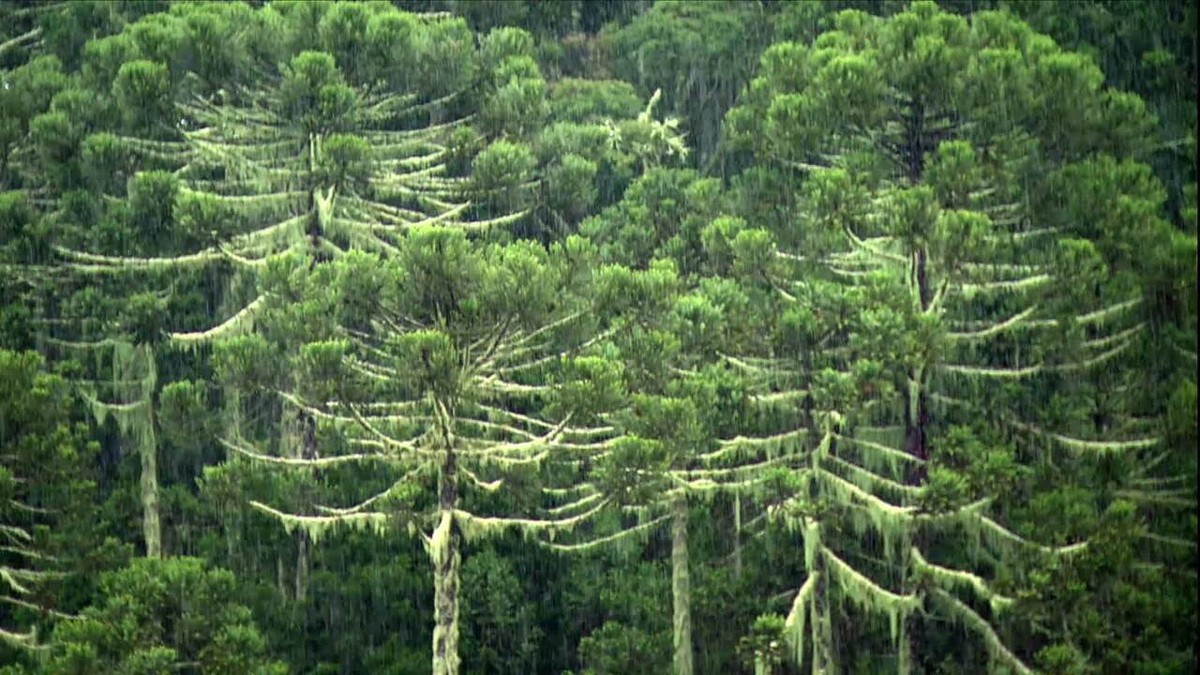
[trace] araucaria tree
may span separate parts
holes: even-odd
[[[586,485],[556,484],[553,477],[577,473],[551,460],[560,459],[568,467],[604,456],[613,441],[613,428],[599,424],[596,415],[616,401],[620,390],[613,371],[600,359],[571,356],[590,343],[587,308],[560,250],[553,258],[539,245],[473,246],[461,231],[437,227],[413,232],[386,261],[360,253],[317,269],[313,288],[326,288],[331,315],[339,317],[333,339],[303,345],[293,391],[282,392],[291,404],[320,423],[340,431],[319,456],[276,457],[232,440],[228,446],[255,460],[309,469],[375,462],[389,471],[383,489],[348,506],[320,507],[321,515],[296,515],[256,501],[254,506],[279,518],[285,527],[306,532],[315,540],[334,527],[368,528],[382,535],[404,530],[423,539],[433,570],[434,595],[433,672],[438,675],[459,673],[459,570],[462,543],[511,528],[533,535],[568,530],[603,508],[612,498]],[[531,513],[485,514],[487,496],[517,477],[515,496],[543,493],[546,499],[525,506]],[[267,327],[295,324],[296,314],[286,302],[265,309]],[[229,362],[253,367],[253,359],[236,356],[248,343],[228,346]]]
[[[98,279],[120,279],[119,293],[136,297],[123,324],[91,331],[76,326],[72,339],[55,342],[64,348],[111,351],[112,378],[95,377],[91,400],[100,420],[114,415],[124,433],[135,441],[142,459],[142,495],[147,555],[160,556],[162,538],[158,502],[156,421],[157,363],[166,344],[189,350],[250,329],[266,298],[255,292],[255,280],[269,260],[298,251],[315,263],[358,249],[387,252],[409,227],[438,224],[483,229],[520,218],[523,213],[507,213],[488,221],[468,221],[461,179],[440,178],[446,167],[445,136],[462,118],[433,124],[434,113],[465,93],[460,89],[444,92],[428,86],[401,93],[379,86],[403,53],[380,46],[371,62],[353,73],[361,84],[349,82],[328,52],[303,51],[273,73],[217,91],[194,73],[173,84],[165,65],[137,60],[122,66],[113,88],[126,113],[121,135],[100,132],[84,139],[85,174],[134,170],[126,201],[140,245],[120,255],[110,254],[112,244],[72,221],[68,204],[61,211],[65,235],[53,249],[86,284]],[[201,313],[174,312],[167,322],[160,315],[170,296],[189,283],[207,283],[210,303],[223,308],[225,316],[215,323]],[[421,30],[421,16],[394,11],[376,16],[375,40],[386,41],[388,29]]]
[[[773,479],[772,470],[794,462],[794,456],[772,454],[768,443],[734,436],[747,422],[754,405],[791,399],[788,393],[750,397],[745,392],[748,379],[723,362],[724,353],[744,345],[749,322],[737,322],[732,317],[748,315],[752,297],[732,279],[707,278],[688,293],[672,261],[655,260],[648,270],[636,271],[616,265],[602,267],[595,280],[602,316],[611,322],[609,339],[596,349],[621,363],[622,389],[628,393],[620,411],[611,416],[622,438],[598,462],[588,485],[613,498],[614,517],[588,532],[548,544],[562,552],[591,551],[633,538],[645,539],[659,529],[669,530],[674,674],[689,675],[695,671],[688,516],[693,506],[715,507],[723,498],[733,503],[735,524],[740,517],[742,497],[761,492]],[[739,542],[732,542],[736,557]]]
[[[730,114],[730,127],[760,159],[799,176],[811,255],[787,256],[801,274],[777,283],[783,296],[798,303],[811,339],[801,342],[801,362],[839,343],[854,357],[825,371],[823,387],[812,381],[810,414],[824,419],[810,465],[799,473],[800,491],[779,510],[799,520],[813,577],[798,596],[790,621],[802,628],[807,613],[813,621],[814,672],[833,672],[839,665],[826,606],[817,605],[826,591],[889,619],[900,671],[934,667],[926,658],[937,636],[926,631],[921,618],[931,611],[971,628],[982,637],[992,661],[1026,673],[1031,654],[1015,654],[1005,646],[1003,612],[1021,586],[1021,573],[1045,558],[1077,554],[1085,547],[1040,544],[1014,513],[1021,495],[1046,489],[1047,480],[1091,486],[1116,454],[1133,470],[1119,481],[1144,477],[1159,446],[1156,409],[1140,409],[1121,381],[1147,324],[1139,319],[1141,273],[1115,243],[1129,237],[1161,249],[1170,241],[1169,226],[1132,207],[1101,229],[1054,203],[1110,172],[1106,187],[1131,204],[1145,199],[1148,171],[1136,168],[1152,121],[1137,97],[1104,89],[1097,67],[1003,13],[980,12],[967,19],[941,12],[934,3],[915,3],[908,11],[883,19],[848,10],[811,46],[783,42],[768,49],[743,107]],[[850,321],[822,321],[814,301],[825,276],[857,301]],[[841,234],[841,246],[818,246],[821,231]],[[1151,501],[1155,495],[1129,490],[1112,496]],[[858,536],[846,541],[834,535],[842,527]]]
[[[490,0],[54,1],[0,0],[0,674],[117,672],[578,673],[585,675],[876,673],[1096,675],[1195,671],[1196,367],[1195,2],[960,0]]]

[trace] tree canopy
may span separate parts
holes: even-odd
[[[1188,3],[835,0],[803,2],[463,0],[207,2],[0,2],[0,673],[544,673],[557,675],[751,673],[1181,673],[1196,670],[1196,10]]]

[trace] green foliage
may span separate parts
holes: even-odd
[[[79,620],[63,623],[54,633],[46,673],[122,672],[135,673],[163,672],[187,664],[200,672],[217,674],[252,673],[263,675],[288,672],[284,665],[267,658],[267,644],[254,626],[249,610],[236,600],[234,578],[228,571],[208,569],[201,560],[182,558],[166,561],[138,560],[125,569],[104,576],[101,602],[85,610]]]
[[[648,675],[659,672],[666,666],[666,639],[658,639],[637,628],[613,621],[607,622],[582,640],[579,647],[581,661],[585,664],[584,675],[615,675],[620,672],[632,675]]]
[[[534,37],[524,30],[511,25],[494,28],[483,38],[480,50],[480,60],[486,66],[501,71],[505,66],[505,62],[509,59],[524,57],[532,60],[535,55]],[[508,79],[504,77],[501,82]]]
[[[429,673],[433,613],[429,558],[463,560],[456,596],[462,672],[664,673],[671,669],[673,592],[666,507],[690,502],[687,530],[695,673],[792,672],[790,641],[802,616],[828,669],[921,672],[1173,673],[1194,670],[1195,568],[1195,15],[1188,3],[945,1],[678,2],[484,1],[166,3],[7,3],[0,12],[0,344],[44,354],[0,352],[0,656],[4,672],[284,672]],[[164,553],[199,556],[124,566],[146,532],[138,520],[149,495],[158,495]],[[44,665],[15,647],[32,627],[49,642]],[[435,545],[430,538],[445,494],[455,514]],[[86,426],[76,388],[103,423]],[[785,621],[800,580],[813,582]]]
[[[1187,381],[1181,381],[1175,388],[1168,402],[1167,425],[1167,437],[1172,444],[1178,447],[1188,447],[1189,441],[1194,442],[1197,438],[1198,425],[1196,416],[1190,413],[1196,409],[1197,395],[1197,387],[1195,382]]]
[[[36,116],[29,122],[29,137],[36,144],[37,152],[41,167],[52,185],[61,189],[76,187],[81,181],[77,167],[74,161],[83,132],[63,112],[48,112]]]
[[[696,144],[700,162],[707,161],[716,150],[721,120],[752,72],[755,58],[768,36],[762,14],[752,5],[735,2],[660,2],[625,26],[612,26],[606,31],[614,56],[613,71],[622,79],[635,84],[644,97],[658,90],[663,92],[665,110],[686,119],[684,131]]]
[[[509,57],[496,71],[497,88],[486,100],[480,112],[480,129],[489,137],[506,137],[521,138],[530,136],[542,126],[548,113],[545,82],[541,79],[535,63],[528,57]]]
[[[367,51],[368,77],[371,81],[383,80],[390,87],[397,90],[406,90],[410,88],[410,69],[406,66],[414,61],[420,27],[418,21],[410,14],[403,12],[374,12],[368,16],[365,34],[359,33],[356,38],[365,42],[365,46],[358,46],[358,51]]]
[[[1019,609],[1034,626],[1048,627],[1057,621],[1069,631],[1070,641],[1047,644],[1038,653],[1038,664],[1048,672],[1083,673],[1119,671],[1153,673],[1185,668],[1191,656],[1172,647],[1171,633],[1187,628],[1176,624],[1190,609],[1191,602],[1184,598],[1164,596],[1159,592],[1165,582],[1161,569],[1136,564],[1137,546],[1145,526],[1138,521],[1133,503],[1116,501],[1101,513],[1093,513],[1103,525],[1084,554],[1031,572],[1029,589],[1021,592]],[[1139,622],[1147,618],[1151,622],[1132,625],[1128,621]]]
[[[28,129],[31,119],[45,110],[54,96],[69,85],[67,77],[63,72],[60,60],[53,55],[35,57],[28,63],[3,74],[4,87],[0,91],[0,162],[7,173],[10,154]],[[7,182],[8,176],[0,176]]]
[[[571,412],[573,417],[581,424],[586,424],[600,416],[616,409],[624,399],[625,392],[622,380],[622,364],[597,356],[579,356],[567,360],[558,375],[559,380],[554,399],[549,407],[556,413]]]
[[[1172,240],[1158,217],[1164,199],[1143,159],[1154,122],[1136,98],[1104,89],[1102,72],[1085,56],[1069,53],[1002,13],[980,12],[965,18],[942,11],[933,2],[917,2],[883,19],[860,11],[840,11],[810,45],[797,42],[775,44],[762,55],[759,74],[726,122],[732,142],[774,172],[773,183],[752,188],[781,202],[791,188],[808,200],[777,216],[767,214],[782,241],[799,246],[775,275],[794,274],[780,287],[797,304],[811,302],[813,277],[828,273],[848,289],[838,319],[820,323],[814,310],[787,314],[784,339],[798,347],[816,424],[831,411],[875,410],[849,426],[902,423],[903,441],[894,448],[922,461],[920,469],[898,470],[880,446],[860,444],[837,461],[845,483],[814,481],[836,501],[877,498],[862,508],[881,533],[887,560],[902,514],[894,505],[966,520],[972,504],[989,504],[1000,521],[1022,502],[1036,505],[1046,523],[1062,521],[1054,546],[1084,540],[1102,527],[1086,511],[1097,507],[1090,461],[1072,458],[1070,471],[1084,474],[1069,496],[1094,498],[1064,510],[1067,487],[1049,477],[1033,485],[1037,457],[1056,457],[1055,450],[1022,438],[1019,453],[1009,435],[1030,429],[1062,446],[1131,448],[1131,427],[1089,421],[1083,412],[1120,368],[1137,366],[1088,349],[1119,343],[1128,322],[1080,329],[1120,297],[1134,304],[1151,276],[1134,271],[1131,261],[1170,257],[1140,254]],[[955,559],[954,568],[978,559],[978,545],[929,532],[904,544]],[[1022,655],[997,649],[1006,638],[982,628],[989,620],[976,617],[966,622],[988,639],[991,656],[1020,669],[1040,645],[1025,641]],[[1028,222],[1045,223],[1054,237],[1037,247],[1022,243]],[[843,546],[873,551],[874,543],[861,540],[862,517],[850,514],[846,523],[860,538]],[[1054,363],[1079,374],[1089,384],[1062,388]],[[841,557],[876,584],[906,583]],[[843,580],[833,582],[843,593],[885,596]],[[971,417],[978,414],[1006,431],[996,433]],[[1001,377],[1025,380],[1011,389],[1000,389]],[[794,16],[803,31],[821,18]],[[1132,241],[1142,242],[1138,256],[1121,250]],[[724,256],[715,230],[706,243]],[[1016,327],[1041,309],[1045,320]],[[797,212],[802,232],[793,233],[789,215]],[[846,233],[841,245],[823,234]],[[1034,405],[1038,391],[1057,392]],[[1022,566],[1006,553],[1004,568]],[[1116,413],[1107,394],[1104,416]],[[1032,540],[1047,543],[1048,527]],[[811,363],[820,357],[833,368]],[[927,647],[926,637],[909,643]]]
[[[161,8],[160,4],[155,2],[119,3],[72,5],[61,7],[60,11],[38,13],[35,17],[35,24],[42,29],[45,48],[72,69],[78,67],[82,55],[89,45],[120,31],[123,26],[145,14]]]
[[[525,183],[531,179],[536,164],[530,148],[526,145],[501,139],[490,144],[476,156],[472,164],[471,178],[472,188],[483,197],[496,213],[509,213],[524,208],[528,199],[528,193]]]
[[[112,95],[122,111],[124,132],[132,134],[143,134],[153,137],[163,135],[163,126],[174,126],[166,121],[172,119],[171,90],[168,68],[162,64],[147,60],[124,62],[112,84]]]
[[[0,228],[0,235],[6,243],[0,250],[0,259],[17,260],[28,260],[36,243],[34,239],[35,213],[23,192],[14,190],[0,193]]]
[[[59,606],[70,609],[79,601],[77,572],[85,571],[89,556],[98,563],[105,555],[96,539],[92,508],[97,491],[91,468],[100,449],[89,439],[67,381],[46,371],[44,361],[37,353],[0,350],[0,479],[0,528],[7,542],[0,554],[0,597],[5,601],[0,613],[0,650],[12,645],[29,646],[36,640],[30,629],[45,631],[49,617],[43,610]],[[96,551],[89,551],[83,544],[95,545]]]
[[[467,596],[464,643],[464,670],[481,673],[503,673],[527,671],[535,668],[539,643],[543,637],[543,632],[536,622],[535,607],[525,602],[520,579],[512,562],[501,557],[493,549],[486,549],[467,558],[463,566],[462,583]]]
[[[250,391],[260,387],[267,388],[272,386],[280,376],[278,356],[272,346],[259,334],[234,337],[219,343],[214,347],[213,368],[219,381],[243,390]]]
[[[181,75],[184,68],[184,60],[187,56],[185,44],[187,40],[181,21],[166,13],[154,13],[143,18],[127,27],[122,33],[129,36],[138,47],[138,51],[146,60],[167,66],[174,80]]]
[[[370,67],[370,56],[358,43],[367,32],[372,16],[379,13],[379,3],[337,2],[332,4],[320,19],[317,28],[321,48],[338,62],[347,79],[354,84],[372,84],[371,76],[375,74]]]
[[[104,132],[87,136],[81,144],[80,159],[84,181],[89,190],[96,193],[117,196],[125,193],[127,182],[130,176],[132,162],[127,149],[116,136],[110,133]]]
[[[595,185],[598,169],[597,163],[575,154],[568,154],[561,157],[560,163],[549,168],[544,175],[544,191],[547,196],[548,207],[569,225],[574,225],[584,218],[590,212],[598,197],[598,191]]]
[[[179,183],[175,176],[170,173],[162,171],[141,172],[134,176],[128,187],[128,200],[134,229],[145,250],[161,250],[166,247],[173,234],[174,215],[179,189]]]
[[[574,78],[562,78],[553,84],[549,92],[550,118],[555,121],[562,121],[580,124],[601,122],[606,119],[627,119],[635,117],[643,107],[633,87],[626,82],[619,80],[600,81]]]
[[[388,350],[398,362],[404,364],[407,377],[398,381],[400,385],[419,394],[428,391],[435,395],[449,398],[455,396],[460,387],[459,374],[460,363],[450,336],[437,330],[420,330],[397,336],[388,343]]]
[[[403,251],[403,259],[397,270],[401,276],[396,301],[418,321],[447,322],[454,316],[470,312],[471,306],[467,302],[471,290],[477,282],[480,271],[478,259],[471,254],[469,241],[461,231],[444,228],[433,228],[413,233]]]
[[[312,342],[302,345],[294,367],[294,375],[298,383],[297,392],[307,400],[320,402],[339,398],[344,391],[343,382],[345,378],[343,361],[349,349],[348,341],[333,341]]]
[[[278,62],[278,52],[282,42],[280,32],[267,18],[268,13],[251,11],[247,5],[237,4],[185,3],[172,5],[170,11],[181,18],[187,34],[186,48],[183,56],[191,58],[189,71],[201,79],[210,91],[217,89],[222,81],[242,82],[249,78],[257,59],[261,64]]]
[[[182,239],[186,249],[205,248],[227,240],[240,229],[239,217],[235,209],[218,197],[209,194],[194,192],[183,192],[177,194],[173,213],[180,239]]]
[[[667,485],[665,473],[671,461],[671,455],[667,445],[660,441],[643,438],[630,434],[621,438],[611,449],[597,473],[597,481],[605,494],[610,495],[621,505],[645,505],[657,499]]]
[[[531,242],[524,241],[502,246],[491,246],[483,252],[486,265],[481,279],[480,300],[483,316],[499,321],[508,321],[531,328],[536,327],[556,301],[556,292],[563,287],[558,268],[542,248]]]
[[[174,450],[170,455],[171,465],[188,466],[197,466],[202,463],[203,451],[210,440],[217,432],[214,416],[210,413],[205,383],[185,380],[166,384],[159,394],[158,419],[163,438]]]
[[[366,140],[360,137],[347,134],[333,134],[322,141],[320,159],[317,167],[316,178],[321,184],[333,186],[337,191],[356,196],[370,197],[370,180],[374,171],[374,164],[370,146]]]
[[[689,170],[657,168],[648,172],[631,185],[620,202],[581,224],[580,232],[594,240],[608,260],[620,260],[637,267],[646,266],[653,257],[672,257],[686,274],[696,272],[703,247],[701,232],[720,211],[721,199],[717,181],[701,178]]]
[[[87,41],[83,48],[82,62],[80,69],[82,83],[88,88],[99,91],[105,91],[115,79],[123,64],[142,58],[142,55],[133,36],[122,33]]]
[[[350,119],[357,101],[354,90],[345,84],[332,55],[316,51],[305,51],[292,59],[283,69],[283,80],[280,91],[282,111],[285,116],[296,123],[308,133],[331,133],[344,130],[350,126]]]
[[[461,18],[456,17],[426,24],[415,39],[415,53],[413,61],[403,65],[413,71],[410,81],[414,89],[423,96],[432,99],[437,99],[462,92],[476,77],[477,62],[474,52],[474,36]]]
[[[741,656],[743,667],[756,673],[765,675],[771,673],[784,662],[785,641],[784,636],[784,617],[774,614],[765,614],[756,618],[750,629],[750,633],[739,642],[738,651]]]

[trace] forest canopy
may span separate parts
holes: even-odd
[[[0,674],[542,673],[556,675],[871,673],[1106,675],[1195,672],[1197,407],[1196,7],[1184,2],[949,0],[397,0],[393,2],[36,2],[0,2]]]

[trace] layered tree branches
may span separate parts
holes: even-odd
[[[78,532],[71,527],[91,495],[81,464],[90,459],[94,448],[87,440],[84,426],[71,421],[71,387],[63,378],[46,372],[44,361],[35,352],[16,352],[0,349],[0,437],[5,451],[0,456],[0,645],[22,649],[41,647],[38,633],[47,620],[66,616],[55,606],[53,588],[64,577],[65,564],[57,557],[63,542]]]
[[[1064,181],[1088,152],[1124,152],[1104,141],[1088,148],[1059,136],[1060,125],[1119,124],[1084,111],[1104,108],[1114,95],[1100,90],[1088,64],[1056,50],[1005,15],[981,13],[968,22],[920,3],[885,21],[848,11],[810,49],[787,42],[767,50],[746,111],[763,106],[766,134],[746,139],[774,162],[801,171],[811,227],[843,236],[842,246],[823,244],[816,233],[807,235],[819,256],[784,256],[805,273],[777,286],[784,299],[813,306],[814,274],[836,280],[856,304],[852,320],[814,320],[813,310],[803,311],[810,337],[805,352],[837,335],[855,356],[832,365],[823,406],[812,391],[821,437],[792,506],[831,504],[834,519],[802,515],[799,521],[815,580],[799,595],[790,622],[800,627],[806,610],[816,625],[829,619],[815,604],[825,580],[860,607],[889,617],[902,671],[920,657],[921,638],[906,634],[917,608],[937,608],[981,634],[992,658],[1024,672],[1029,667],[999,639],[993,615],[1012,600],[971,569],[992,557],[1068,555],[1080,546],[1052,547],[1022,537],[1004,523],[1005,480],[977,484],[967,476],[981,463],[1015,480],[1022,458],[1057,457],[1073,466],[1094,466],[1107,454],[1126,453],[1148,466],[1161,439],[1120,398],[1115,368],[1146,327],[1131,310],[1140,302],[1135,278],[1096,252],[1104,236],[1069,218],[1046,223],[1046,211],[1029,208],[1052,188],[1072,190]],[[1002,382],[1079,378],[1082,395],[1105,400],[1094,426],[1080,425],[1005,389]],[[860,538],[880,537],[885,574],[866,572],[829,546],[821,530],[835,522]],[[1018,117],[987,104],[1014,96],[1034,80],[1047,89],[1019,93],[1043,118]],[[814,627],[814,668],[825,672],[835,665],[819,652],[833,653]],[[985,546],[952,552],[965,532]],[[731,124],[753,124],[746,113],[734,113]],[[1010,92],[998,99],[977,94],[997,88]],[[948,559],[933,563],[935,549]]]
[[[131,108],[157,112],[152,118],[127,120],[122,134],[98,133],[84,140],[100,170],[105,163],[148,168],[133,174],[126,201],[141,240],[137,249],[121,255],[86,250],[66,242],[52,247],[76,279],[122,279],[109,285],[147,289],[161,306],[163,286],[176,294],[181,284],[222,277],[224,290],[208,300],[224,309],[224,317],[214,324],[207,316],[175,327],[143,313],[144,322],[118,335],[106,330],[100,335],[136,343],[140,355],[147,344],[163,342],[190,350],[221,337],[247,332],[266,300],[262,294],[248,296],[268,260],[298,252],[317,262],[358,248],[393,253],[396,239],[412,228],[459,225],[476,231],[515,220],[521,213],[471,223],[462,217],[470,203],[461,199],[460,180],[441,179],[446,149],[441,140],[460,121],[432,124],[430,112],[463,92],[455,91],[435,100],[420,100],[417,93],[373,93],[373,87],[350,87],[329,54],[305,51],[255,85],[236,85],[205,95],[186,95],[176,104],[163,67],[141,60],[123,66],[113,87]],[[119,396],[96,400],[97,412],[121,412],[122,420],[140,410],[149,422],[136,427],[145,471],[143,499],[148,553],[158,555],[156,491],[152,462],[153,386],[136,402]],[[84,351],[98,344],[75,336],[60,345]],[[68,231],[81,231],[83,223],[70,223],[67,209],[62,214]],[[113,386],[134,387],[145,379],[138,377]],[[122,422],[122,430],[133,432],[134,424]],[[203,89],[183,85],[181,93]]]
[[[435,590],[434,673],[458,673],[459,563],[462,543],[513,528],[534,537],[569,530],[604,507],[611,498],[587,483],[555,485],[554,477],[579,473],[563,468],[601,460],[614,446],[614,429],[595,416],[618,394],[611,370],[601,359],[570,356],[597,339],[588,335],[586,305],[573,298],[567,270],[534,245],[474,250],[463,233],[445,227],[413,234],[387,262],[357,254],[324,269],[338,269],[344,311],[339,339],[308,343],[301,349],[298,389],[280,393],[289,404],[322,425],[331,425],[345,434],[337,454],[280,458],[230,438],[229,448],[258,461],[311,469],[378,461],[393,477],[383,489],[352,504],[319,507],[320,515],[294,515],[256,501],[255,506],[316,539],[335,526],[366,528],[382,534],[405,529],[423,540],[432,565]],[[513,476],[542,483],[531,515],[477,513],[480,496],[500,490]]]

